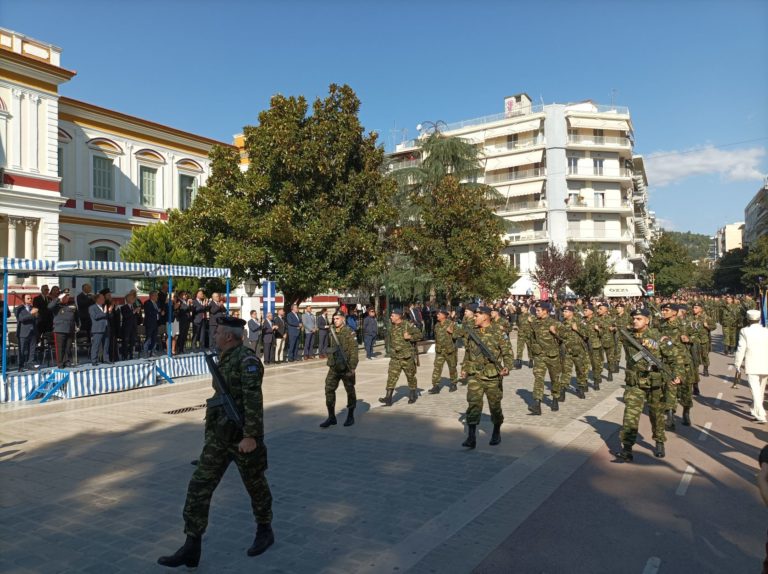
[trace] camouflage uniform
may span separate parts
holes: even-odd
[[[399,378],[401,371],[405,373],[409,388],[413,390],[417,389],[416,372],[416,367],[414,359],[414,350],[411,342],[420,341],[423,336],[422,331],[407,321],[403,321],[398,325],[392,324],[390,334],[390,358],[386,388],[388,391],[394,389]],[[411,339],[407,340],[402,337],[407,332],[411,335]]]
[[[649,415],[654,440],[661,443],[665,442],[664,410],[665,406],[662,375],[643,358],[636,362],[633,358],[635,350],[628,346],[632,351],[627,355],[626,374],[626,389],[624,395],[625,408],[622,427],[620,433],[620,439],[624,448],[630,449],[636,442],[640,416],[647,401],[649,407]],[[671,365],[673,374],[680,376],[684,369],[680,355],[671,346],[661,343],[661,335],[657,330],[649,328],[642,333],[631,331],[631,335],[656,357]],[[668,391],[674,386],[671,382],[667,382]]]
[[[354,408],[356,404],[355,377],[353,372],[356,368],[359,360],[357,342],[355,334],[347,325],[342,325],[341,329],[336,329],[335,325],[331,325],[330,329],[334,329],[347,364],[343,364],[341,357],[337,357],[337,347],[334,336],[329,336],[329,343],[327,363],[329,369],[325,381],[325,388],[326,406],[334,409],[336,401],[336,392],[341,380],[347,393],[347,408]]]
[[[737,342],[737,334],[740,326],[741,318],[741,309],[739,304],[735,303],[728,304],[724,303],[721,308],[721,317],[720,322],[723,329],[723,343],[727,353],[731,349],[735,349]]]
[[[683,368],[680,374],[681,384],[674,386],[670,386],[667,393],[667,400],[666,409],[672,411],[676,410],[678,396],[683,407],[690,407],[692,404],[692,388],[686,389],[689,385],[692,387],[692,381],[688,382],[690,363],[690,356],[680,338],[681,334],[680,324],[675,316],[667,320],[661,319],[658,330],[661,335],[661,341],[666,347],[670,347],[669,352],[664,356],[670,356],[674,354],[676,361],[682,364]]]
[[[586,330],[587,338],[589,349],[589,357],[592,369],[593,379],[597,384],[601,383],[603,364],[603,352],[599,333],[594,329],[598,323],[594,315],[588,319],[585,318],[584,323]]]
[[[533,318],[529,312],[521,313],[518,321],[517,344],[517,358],[522,360],[524,348],[527,346],[527,351],[529,362],[532,358],[531,343],[531,327]]]
[[[230,394],[245,422],[242,432],[227,418],[221,406],[209,406],[206,411],[205,430],[205,442],[196,468],[189,483],[183,514],[186,534],[199,537],[206,531],[211,497],[231,461],[235,462],[251,501],[252,510],[257,523],[266,524],[272,522],[272,497],[264,472],[267,468],[267,451],[263,441],[264,434],[262,389],[263,367],[259,359],[252,350],[241,344],[222,353],[219,363],[219,369],[229,388]],[[247,454],[239,452],[238,445],[243,436],[256,439],[257,445],[255,450]],[[210,400],[215,401],[218,397],[218,393]]]
[[[451,385],[458,383],[457,360],[457,350],[454,341],[458,334],[458,329],[451,320],[447,319],[443,322],[436,322],[434,327],[435,343],[435,356],[434,367],[432,375],[432,385],[436,387],[439,386],[444,365],[448,364]],[[454,333],[448,333],[449,328]]]
[[[604,315],[597,315],[596,322],[600,329],[599,333],[600,337],[600,344],[603,350],[609,373],[613,371],[617,362],[615,350],[615,342],[612,329],[610,328],[614,327],[614,322],[609,312]]]
[[[569,320],[564,319],[558,328],[558,335],[562,341],[564,341],[566,353],[562,361],[562,369],[559,389],[567,389],[570,385],[571,373],[575,366],[578,387],[583,391],[587,391],[588,383],[589,359],[585,341],[583,337],[586,337],[586,330],[583,324],[574,317]],[[573,325],[577,327],[577,331],[573,331]]]
[[[627,343],[623,341],[622,337],[618,334],[618,330],[621,328],[628,330],[632,330],[632,321],[630,315],[626,310],[620,314],[617,312],[614,317],[614,324],[617,329],[615,339],[616,343],[615,350],[615,367],[620,363],[622,355],[622,347],[624,350],[624,356],[627,357],[631,351],[627,346]]]
[[[699,344],[701,364],[708,369],[710,363],[709,354],[711,346],[711,332],[715,329],[716,325],[707,313],[703,312],[698,315],[694,315],[690,317],[697,335],[696,340]]]
[[[484,356],[476,343],[467,336],[466,343],[466,349],[462,366],[462,371],[466,372],[468,381],[466,423],[470,425],[477,425],[480,421],[483,404],[483,395],[487,398],[492,421],[494,425],[501,425],[504,421],[501,405],[503,394],[502,378],[496,366]],[[485,346],[505,368],[510,369],[514,361],[514,356],[509,342],[499,329],[491,326],[485,329],[477,328],[474,331]]]
[[[543,399],[545,387],[544,380],[548,369],[550,375],[552,396],[556,398],[560,395],[561,358],[560,360],[559,342],[549,330],[550,325],[557,328],[558,323],[549,316],[542,319],[535,318],[532,323],[532,333],[531,337],[534,360],[534,366],[533,370],[534,378],[533,399],[539,401]]]

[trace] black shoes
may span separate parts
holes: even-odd
[[[328,414],[328,418],[318,426],[322,428],[329,428],[329,427],[337,424],[337,420],[335,416],[335,405],[333,406],[327,405]]]
[[[532,358],[530,358],[528,364],[530,369],[533,369],[534,365],[534,359]]]
[[[520,359],[515,359],[514,362],[514,369],[518,370],[522,368],[522,360]]]
[[[542,414],[541,407],[541,400],[535,400],[532,404],[528,406],[528,410],[534,415],[540,415]]]
[[[193,567],[197,567],[199,563],[201,552],[201,537],[195,537],[187,534],[187,539],[183,546],[176,551],[173,555],[160,557],[157,562],[161,565],[174,568],[180,566]]]
[[[621,450],[614,452],[614,455],[619,462],[633,462],[633,457],[632,450],[631,446],[627,446],[623,445]]]
[[[472,449],[476,448],[476,429],[477,425],[469,424],[468,429],[469,433],[467,438],[462,444],[462,446]]]
[[[501,441],[500,430],[500,424],[494,424],[492,435],[490,440],[489,445],[494,446],[498,445]]]
[[[593,387],[595,391],[599,391],[600,389],[600,382],[597,380],[595,380],[593,384]]]
[[[551,409],[553,411],[559,411],[559,403],[558,398],[553,396],[552,400]]]
[[[348,427],[354,425],[355,421],[354,416],[355,407],[348,407],[347,417],[344,423],[343,422],[343,426]]]
[[[385,393],[385,396],[378,399],[379,402],[386,406],[392,406],[392,400],[393,390],[391,389],[387,389]]]
[[[666,421],[665,426],[666,430],[674,431],[676,429],[676,425],[674,417],[674,410],[666,410]]]
[[[439,394],[440,390],[440,389],[439,385],[433,385],[428,391],[429,394]]]
[[[703,376],[705,377],[709,377],[709,371],[707,366],[705,366],[703,372]]]
[[[690,411],[690,407],[684,407],[683,409],[682,424],[685,426],[691,426]]]
[[[585,399],[585,393],[587,389],[582,389],[580,386],[576,391],[576,396],[581,399]]]
[[[699,383],[694,383],[693,388],[693,394],[697,396],[701,395],[700,394]]]
[[[613,374],[611,369],[609,367],[607,374],[607,380],[608,382],[612,382],[613,380]]]
[[[412,404],[416,402],[417,398],[418,398],[416,389],[411,389],[409,393],[408,404]]]
[[[561,402],[565,402],[566,398],[566,388],[565,390],[564,388],[560,390],[559,395],[559,401]]]
[[[265,552],[270,546],[274,544],[274,535],[271,524],[258,524],[255,538],[252,545],[247,551],[247,556],[256,556]]]
[[[664,458],[665,456],[665,450],[664,443],[662,442],[656,441],[656,443],[654,453],[655,457],[660,458]]]
[[[452,382],[449,387],[449,392],[456,392],[457,390],[457,383],[453,382]]]

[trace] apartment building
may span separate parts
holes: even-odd
[[[745,209],[745,222],[743,234],[743,241],[745,246],[750,246],[762,236],[768,235],[768,177],[751,201],[748,204]]]
[[[484,167],[483,183],[494,186],[506,201],[496,212],[509,223],[507,255],[521,273],[521,278],[513,287],[513,292],[520,293],[536,289],[529,278],[542,252],[551,244],[561,249],[597,248],[607,253],[614,272],[605,290],[606,296],[633,296],[642,294],[642,276],[647,265],[647,252],[657,231],[655,215],[648,207],[648,182],[642,157],[633,154],[633,128],[627,107],[598,105],[590,101],[573,104],[534,105],[526,93],[505,98],[503,113],[446,125],[442,131],[445,135],[460,137],[478,146]],[[419,138],[398,144],[390,157],[390,170],[418,165],[421,160]]]
[[[743,245],[745,222],[735,222],[737,223],[728,224],[719,229],[715,234],[713,247],[715,259],[719,259],[726,253],[731,250],[741,248]]]

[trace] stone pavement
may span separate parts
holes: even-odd
[[[486,406],[476,451],[463,450],[465,390],[428,395],[425,391],[415,405],[407,405],[404,376],[392,408],[381,407],[376,399],[383,394],[388,360],[362,358],[357,371],[358,407],[354,427],[317,428],[325,415],[323,385],[326,369],[322,361],[268,366],[264,382],[266,439],[270,465],[267,475],[273,491],[276,545],[259,558],[245,556],[255,530],[248,500],[236,470],[227,472],[213,499],[209,529],[204,539],[200,572],[366,572],[470,572],[600,447],[622,416],[620,376],[582,401],[571,394],[556,414],[545,405],[543,417],[530,417],[525,409],[532,385],[532,371],[525,366],[505,379],[503,442],[497,448],[487,445],[491,428]],[[202,445],[203,401],[212,394],[209,381],[202,379],[102,396],[40,404],[4,405],[0,412],[0,573],[127,573],[163,571],[155,562],[159,555],[173,552],[183,541],[181,510],[192,465]],[[422,355],[418,376],[421,390],[428,390],[434,355]],[[336,405],[346,404],[342,388]]]

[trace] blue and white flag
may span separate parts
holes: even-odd
[[[276,283],[273,281],[264,281],[262,285],[263,316],[266,317],[268,313],[272,313],[274,317],[276,302]]]

